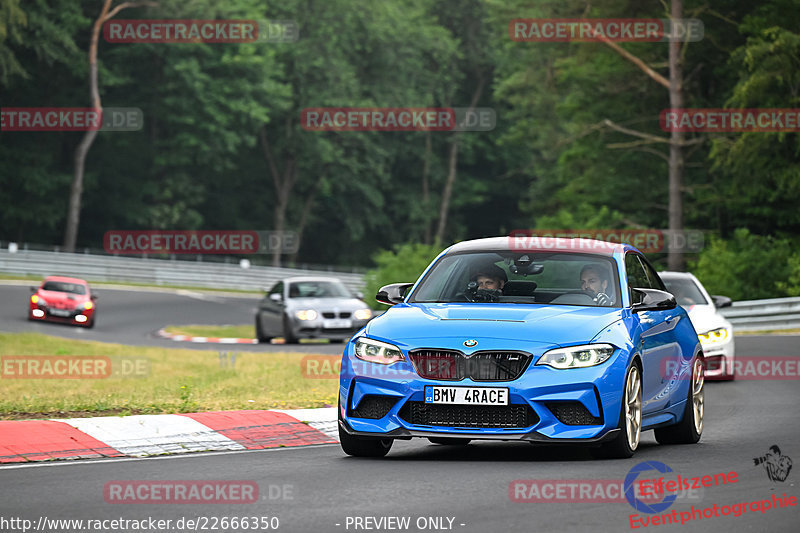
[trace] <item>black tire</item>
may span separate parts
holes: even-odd
[[[641,369],[635,361],[627,371],[623,386],[622,397],[618,427],[620,431],[611,441],[604,443],[599,447],[591,449],[591,453],[598,458],[610,459],[615,458],[623,459],[632,457],[638,447],[641,431],[642,399],[642,378]],[[627,423],[626,408],[628,401],[629,379],[638,379],[638,412],[639,426],[635,444],[632,446],[629,441],[628,434],[629,428]],[[631,375],[635,372],[635,376]]]
[[[340,444],[343,451],[348,455],[356,457],[384,457],[390,450],[393,443],[393,439],[387,439],[351,436],[343,430],[340,423],[338,428]]]
[[[256,337],[259,343],[268,343],[271,341],[272,337],[264,335],[260,320],[258,316],[256,316],[255,321],[255,325]]]
[[[91,321],[87,323],[85,327],[89,329],[91,329],[95,327],[96,319],[93,317]]]
[[[704,387],[703,362],[701,358],[697,358],[693,364],[693,370],[682,420],[677,424],[661,428],[655,429],[655,438],[659,444],[693,444],[698,442],[702,434],[704,411]],[[698,369],[700,373],[699,392],[696,380]],[[699,424],[696,423],[695,412],[699,412]],[[695,400],[699,400],[699,410],[695,409]]]
[[[469,444],[471,441],[471,439],[464,438],[444,437],[429,437],[428,439],[432,444],[446,445],[461,446]]]
[[[284,317],[283,326],[283,336],[285,344],[298,344],[298,338],[293,335],[288,321],[286,317]]]

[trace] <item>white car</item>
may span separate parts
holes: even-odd
[[[703,348],[706,365],[705,376],[710,379],[733,380],[735,376],[734,369],[734,354],[735,350],[733,328],[730,322],[718,312],[719,308],[731,306],[732,302],[730,298],[723,296],[710,296],[698,279],[691,273],[665,271],[659,273],[669,292],[675,296],[678,304],[686,310],[697,332]]]

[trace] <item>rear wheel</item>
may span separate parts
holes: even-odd
[[[697,357],[693,365],[692,376],[682,420],[677,424],[655,430],[655,437],[659,444],[692,444],[699,441],[702,434],[704,413],[704,367],[702,359]]]
[[[624,384],[623,394],[619,425],[620,430],[616,437],[599,448],[592,449],[593,455],[603,458],[627,458],[632,457],[638,447],[641,433],[642,403],[642,384],[641,371],[635,362],[628,370]]]
[[[370,437],[360,437],[351,435],[344,431],[340,423],[338,428],[340,444],[343,451],[348,455],[356,457],[384,457],[390,450],[393,443],[393,439],[385,439]]]
[[[442,437],[429,437],[428,439],[431,443],[443,445],[456,445],[461,446],[469,444],[471,441],[471,439],[464,438]]]

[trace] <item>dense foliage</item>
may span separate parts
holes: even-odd
[[[667,227],[667,169],[665,145],[633,144],[630,137],[604,126],[606,120],[663,138],[657,116],[669,103],[667,92],[629,61],[602,43],[525,43],[510,40],[507,23],[517,17],[666,17],[670,2],[627,0],[403,0],[362,3],[345,0],[196,0],[185,2],[160,1],[154,6],[126,9],[116,18],[185,19],[291,19],[298,23],[301,38],[295,43],[197,44],[114,44],[99,40],[100,90],[104,106],[141,108],[146,126],[139,132],[101,132],[88,155],[78,245],[100,249],[104,232],[111,229],[287,229],[302,234],[300,253],[282,259],[282,264],[303,263],[381,266],[389,256],[378,253],[412,241],[437,249],[457,240],[504,234],[519,228]],[[800,258],[791,255],[800,234],[800,138],[797,133],[749,133],[745,134],[690,134],[705,140],[686,150],[684,217],[686,227],[707,231],[707,250],[689,258],[711,290],[743,298],[800,293]],[[800,107],[800,0],[684,0],[684,15],[704,21],[705,39],[684,47],[685,107]],[[105,0],[0,0],[0,102],[5,107],[89,106],[88,55],[90,30]],[[74,152],[81,134],[0,132],[0,240],[58,245],[62,241]],[[491,132],[446,133],[312,132],[299,127],[300,112],[306,107],[468,107],[472,100],[497,112],[497,127]],[[662,43],[622,43],[622,47],[666,75],[667,47]],[[418,248],[410,265],[427,255]],[[448,166],[456,146],[455,172]]]

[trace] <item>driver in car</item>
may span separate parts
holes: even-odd
[[[502,290],[507,280],[507,275],[501,268],[495,265],[492,265],[479,271],[472,279],[478,283],[478,289],[493,290]]]
[[[476,271],[471,278],[467,290],[468,297],[472,301],[497,302],[499,297],[503,295],[503,288],[508,279],[505,271],[493,263],[482,267]]]
[[[580,273],[581,290],[588,294],[598,306],[608,306],[614,304],[613,296],[609,296],[606,291],[608,290],[609,282],[606,269],[599,265],[593,264],[587,264],[582,269]]]

